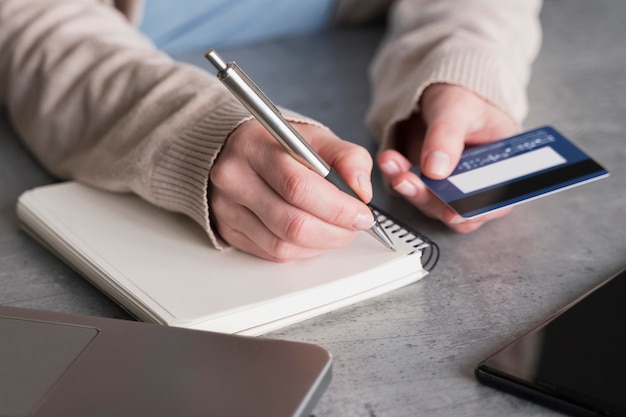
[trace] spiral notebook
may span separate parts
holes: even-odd
[[[140,320],[174,326],[236,334],[259,335],[387,292],[420,280],[435,266],[438,256],[437,246],[422,235],[402,225],[384,213],[377,211],[377,216],[396,246],[396,252],[388,250],[366,233],[358,233],[349,246],[331,251],[312,259],[279,264],[262,260],[236,250],[221,252],[212,248],[204,231],[187,217],[159,209],[134,195],[111,193],[70,181],[36,188],[23,193],[18,200],[17,211],[22,227],[78,272]]]

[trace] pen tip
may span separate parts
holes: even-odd
[[[396,252],[395,246],[387,234],[379,223],[376,221],[368,231],[389,249]]]

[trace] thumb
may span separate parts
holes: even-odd
[[[427,177],[435,179],[442,179],[449,176],[458,163],[465,144],[466,130],[458,123],[452,123],[442,120],[427,127],[421,158],[421,170]]]
[[[475,111],[467,111],[474,108],[476,104],[467,98],[473,98],[473,94],[461,87],[442,84],[435,84],[426,89],[422,98],[422,108],[423,118],[426,128],[420,161],[421,171],[428,177],[435,179],[442,179],[449,176],[458,163],[466,141],[471,124],[475,119]]]

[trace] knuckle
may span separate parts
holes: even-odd
[[[450,225],[450,227],[458,233],[463,234],[467,234],[472,232],[479,228],[483,224],[480,222],[465,222],[458,224],[454,225]]]
[[[288,261],[291,258],[293,250],[292,249],[292,245],[288,242],[284,240],[277,237],[273,241],[272,246],[269,252],[273,261],[279,263]]]
[[[233,164],[224,163],[216,164],[211,169],[209,174],[210,184],[220,189],[228,189],[233,188],[237,184],[241,182],[240,177],[235,168]]]
[[[303,179],[301,175],[292,175],[285,178],[283,184],[282,192],[284,199],[294,206],[299,207],[307,206],[306,199],[316,194],[311,191],[310,183]],[[346,201],[343,197],[333,199],[330,204],[325,205],[324,221],[334,224],[343,225],[350,225],[356,215],[356,207],[349,205]],[[288,236],[292,238],[297,238],[302,233],[300,229],[306,226],[307,215],[302,213],[295,215],[292,213],[288,216],[296,216],[292,218],[285,219],[285,229],[291,232]]]
[[[224,168],[224,165],[216,163],[212,168],[209,174],[210,182],[214,185],[220,188],[226,183],[228,182],[228,170]]]
[[[370,160],[371,156],[368,150],[361,146],[355,146],[350,152],[360,159],[365,160]]]
[[[229,244],[236,247],[240,246],[241,238],[241,233],[232,228],[225,224],[221,223],[216,223],[215,227],[221,238]]]
[[[309,222],[309,216],[303,212],[297,212],[295,213],[291,212],[286,214],[285,214],[281,220],[282,228],[286,242],[293,244],[300,245],[304,242],[308,232],[307,233]]]
[[[354,166],[359,166],[365,169],[371,170],[373,163],[372,157],[368,150],[361,146],[351,143],[342,149],[337,158],[337,162],[341,165]]]
[[[281,191],[285,200],[289,202],[293,205],[298,206],[302,204],[310,193],[310,186],[299,172],[284,177]]]
[[[353,220],[356,216],[356,211],[353,215],[351,210],[346,207],[342,202],[336,200],[332,205],[327,208],[329,209],[328,216],[328,222],[334,224],[342,224],[346,222],[345,219]],[[347,225],[351,226],[350,224]]]

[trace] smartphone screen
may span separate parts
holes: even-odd
[[[476,370],[476,376],[480,382],[506,391],[573,415],[594,416],[626,416],[626,269],[580,298],[517,340],[498,351],[479,364]]]

